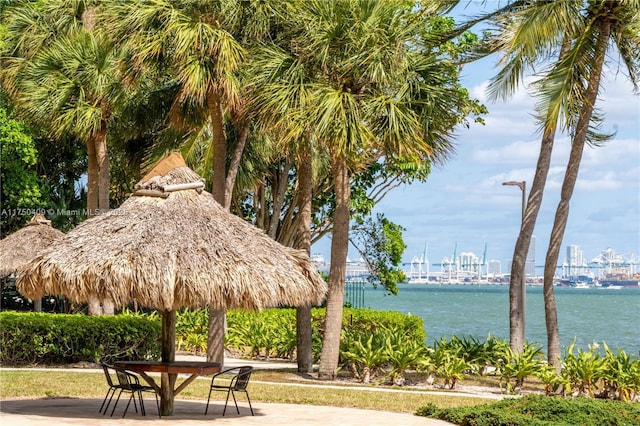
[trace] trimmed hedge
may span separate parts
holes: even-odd
[[[0,364],[5,365],[57,365],[81,362],[110,362],[121,359],[138,360],[160,357],[161,326],[160,321],[138,316],[121,315],[113,316],[97,316],[38,313],[22,313],[8,311],[0,312]]]
[[[571,398],[551,397],[540,395],[531,395],[522,398],[508,399],[493,403],[477,405],[472,407],[458,407],[439,410],[433,405],[423,407],[417,411],[417,415],[436,418],[460,425],[487,426],[572,426],[576,425],[593,426],[607,425],[611,426],[636,425],[640,424],[640,405],[636,403],[628,403],[619,401],[584,398]]]

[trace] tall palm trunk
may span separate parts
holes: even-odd
[[[244,119],[235,124],[238,129],[238,136],[232,155],[229,167],[225,177],[225,202],[224,206],[226,210],[230,209],[233,196],[233,191],[237,174],[239,169],[241,159],[248,136],[250,124],[249,120]]]
[[[99,214],[105,214],[110,208],[109,204],[110,188],[110,164],[107,147],[107,124],[103,120],[100,130],[96,136],[95,140],[96,148],[96,156],[98,167],[98,206]],[[104,315],[114,315],[114,303],[106,298],[102,303],[101,310]]]
[[[97,142],[95,138],[88,138],[86,142],[88,157],[87,184],[87,216],[91,217],[95,214],[99,207],[99,162],[97,156]],[[91,296],[88,301],[88,315],[102,315],[102,309],[98,298]]]
[[[344,296],[344,287],[346,271],[346,262],[348,251],[348,241],[350,210],[350,190],[348,169],[344,159],[332,152],[331,157],[332,172],[334,183],[336,202],[334,217],[334,223],[331,246],[331,261],[326,308],[325,326],[318,378],[328,380],[334,380],[337,375]]]
[[[214,150],[214,162],[212,194],[215,200],[223,207],[227,205],[225,196],[226,188],[225,182],[226,178],[226,138],[224,124],[224,117],[221,97],[219,93],[210,89],[208,96],[208,104],[212,127],[212,135]],[[224,357],[225,310],[218,309],[213,305],[209,305],[209,312],[208,333],[207,348],[207,361],[223,363]]]
[[[97,207],[100,214],[104,213],[109,210],[110,174],[110,165],[107,148],[107,126],[105,122],[103,122],[99,131],[94,140],[95,142],[95,151],[98,169],[98,205]]]
[[[524,290],[521,284],[526,276],[526,258],[542,201],[543,194],[550,165],[555,133],[555,125],[545,129],[542,139],[535,173],[523,218],[521,228],[514,250],[512,264],[509,295],[510,305],[510,347],[515,352],[521,352],[525,344],[524,333],[525,328],[524,319],[524,312],[520,312],[518,300],[526,295],[520,293]]]
[[[304,250],[310,255],[311,239],[311,220],[313,177],[311,147],[310,142],[306,134],[298,149],[298,177],[297,184],[298,206],[300,219],[298,222],[295,245],[296,248]],[[313,366],[312,337],[311,306],[302,306],[296,308],[296,328],[297,350],[297,360],[298,372],[304,373],[308,373],[312,372]]]
[[[561,356],[555,299],[553,285],[553,280],[569,213],[569,203],[573,193],[577,177],[589,126],[598,94],[603,65],[611,31],[611,23],[606,19],[601,19],[597,24],[600,30],[589,78],[584,100],[576,126],[569,158],[561,191],[561,198],[557,207],[545,263],[544,276],[544,283],[545,317],[547,332],[548,357],[549,363],[559,369]]]
[[[525,313],[518,312],[518,288],[523,288],[518,284],[523,282],[526,276],[526,259],[534,229],[542,202],[544,191],[549,170],[557,125],[557,120],[552,120],[544,128],[534,177],[528,197],[521,228],[514,250],[511,273],[510,300],[510,349],[515,352],[520,351],[524,348],[525,340]],[[562,43],[558,60],[562,60],[570,49],[570,37],[565,35]],[[547,111],[546,117],[551,116],[551,111]],[[525,297],[524,293],[519,297]]]
[[[213,179],[212,194],[214,199],[224,207],[226,204],[226,156],[227,144],[225,130],[224,115],[221,94],[211,89],[208,94],[208,105],[212,129],[212,138],[214,154],[213,167]]]
[[[273,175],[272,193],[273,201],[271,217],[267,227],[267,234],[273,239],[277,240],[277,236],[282,217],[283,205],[288,185],[289,174],[291,167],[291,162],[287,157],[281,167],[281,164],[276,165]]]

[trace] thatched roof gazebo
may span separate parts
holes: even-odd
[[[54,240],[64,235],[62,231],[56,229],[51,226],[51,221],[46,219],[42,214],[36,214],[24,227],[0,240],[0,290],[3,290],[10,276],[18,271],[18,269],[36,256],[39,251],[51,245]],[[34,308],[35,311],[41,311],[41,297],[33,298]]]
[[[86,301],[92,296],[113,301],[117,307],[136,301],[141,305],[165,311],[186,307],[198,308],[212,305],[219,309],[238,308],[256,310],[281,304],[295,306],[320,303],[326,292],[326,285],[310,259],[304,252],[284,247],[269,237],[261,230],[223,209],[204,188],[203,180],[186,166],[180,154],[172,153],[162,161],[136,185],[136,191],[118,208],[85,221],[58,240],[55,246],[43,251],[26,266],[17,282],[19,290],[30,298],[47,294],[63,294],[76,303]]]
[[[49,247],[54,240],[65,234],[51,226],[51,221],[47,220],[42,214],[36,214],[24,227],[0,240],[0,277],[6,277],[16,272],[22,266],[35,257],[38,252],[44,248]]]
[[[286,248],[267,236],[264,232],[222,208],[204,188],[203,180],[186,166],[180,154],[174,152],[160,162],[136,186],[136,191],[118,208],[85,221],[58,240],[55,246],[43,251],[21,270],[17,282],[18,291],[29,297],[38,297],[43,294],[63,294],[73,302],[84,302],[95,296],[101,300],[112,300],[117,307],[133,302],[162,311],[163,323],[163,361],[173,361],[175,356],[175,311],[182,307],[200,308],[211,305],[217,309],[239,308],[254,310],[280,305],[297,306],[319,304],[325,296],[327,287],[309,256],[302,251]]]
[[[118,208],[85,221],[60,239],[55,246],[43,251],[24,268],[17,283],[19,290],[29,297],[37,297],[46,293],[65,295],[74,302],[86,301],[92,296],[111,301],[118,307],[135,301],[142,305],[165,311],[185,307],[197,308],[212,305],[219,309],[238,308],[256,310],[281,304],[293,306],[320,303],[326,292],[326,284],[319,275],[314,264],[304,252],[284,247],[270,238],[261,230],[223,209],[204,188],[203,180],[185,165],[180,154],[172,153],[162,161],[136,185],[136,192]]]

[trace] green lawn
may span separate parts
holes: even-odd
[[[387,392],[375,387],[371,390],[355,390],[355,386],[328,387],[325,383],[313,381],[313,386],[300,383],[300,377],[289,372],[258,371],[253,375],[249,390],[252,401],[321,405],[341,407],[351,407],[399,412],[415,413],[418,408],[432,403],[441,408],[463,406],[471,406],[490,401],[486,399],[451,395],[444,396],[425,391],[421,392],[397,391]],[[103,373],[84,371],[72,372],[51,370],[39,371],[26,368],[18,370],[0,370],[0,399],[56,397],[74,397],[97,398],[103,397],[107,389]],[[207,399],[209,380],[199,379],[188,386],[178,397],[182,399]]]

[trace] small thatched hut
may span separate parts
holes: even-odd
[[[24,227],[0,240],[0,290],[3,290],[7,281],[11,275],[16,273],[19,268],[35,257],[39,251],[51,245],[53,241],[65,234],[51,226],[51,221],[47,220],[42,214],[36,214]],[[41,297],[33,299],[35,311],[41,311]]]
[[[44,248],[49,247],[54,240],[64,234],[51,226],[51,221],[47,220],[42,214],[36,214],[24,227],[0,240],[0,277],[5,277],[14,273],[22,266],[35,257],[38,252]]]

